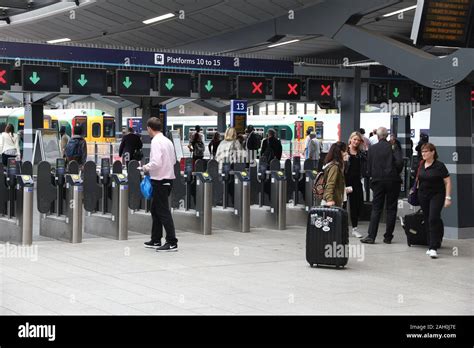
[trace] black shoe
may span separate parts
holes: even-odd
[[[360,239],[361,244],[362,243],[369,244],[374,244],[374,240],[373,239],[369,237],[367,237]]]
[[[161,247],[161,242],[154,242],[150,240],[149,242],[145,242],[144,244],[145,248],[153,248],[155,249]]]
[[[178,249],[178,245],[176,244],[165,243],[164,245],[156,249],[157,252],[164,252],[177,251]]]
[[[386,244],[391,244],[391,239],[385,239],[382,241]]]

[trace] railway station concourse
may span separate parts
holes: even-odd
[[[474,45],[474,0],[306,0],[94,1],[0,0],[0,121],[2,162],[0,173],[0,312],[1,318],[40,315],[230,315],[331,315],[472,316],[474,312]],[[325,250],[341,251],[346,261],[336,268],[311,259],[312,246],[325,240],[310,237],[311,230],[330,231],[332,219],[315,214],[324,204],[313,189],[335,147],[363,131],[361,146],[371,168],[379,167],[373,147],[389,133],[393,151],[401,155],[400,186],[393,240],[382,239],[391,213],[382,212],[376,244],[364,243],[374,214],[374,176],[359,174],[360,200],[351,200],[346,177],[345,199],[350,201],[341,210],[343,240],[326,241]],[[428,142],[436,146],[437,162],[449,173],[440,181],[443,191],[449,174],[448,198],[439,221],[422,214],[419,206],[408,203],[427,150],[418,146]],[[156,119],[174,149],[170,198],[145,197],[141,185],[160,146],[154,145]],[[150,238],[157,200],[169,204],[180,249],[163,253],[144,245]],[[87,152],[71,158],[63,133],[73,141],[82,135]],[[216,139],[239,147],[233,159],[212,152]],[[444,234],[435,258],[426,255],[435,228]],[[121,143],[132,133],[143,146],[140,151],[124,152]],[[268,152],[260,147],[275,140],[282,148]],[[196,132],[201,133],[203,154],[198,153]],[[160,160],[153,168],[163,171],[165,160]],[[317,156],[309,155],[312,144],[317,144]],[[251,137],[257,138],[257,148],[250,149]],[[411,227],[414,218],[421,224]]]

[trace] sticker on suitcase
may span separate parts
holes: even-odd
[[[325,232],[329,232],[331,230],[330,225],[333,221],[333,217],[327,217],[321,216],[318,214],[311,214],[311,224],[315,226],[316,228],[321,229]]]

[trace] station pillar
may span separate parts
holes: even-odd
[[[400,142],[403,157],[411,159],[413,152],[413,144],[411,140],[411,115],[401,115],[397,116],[393,116],[391,119],[391,130],[392,132]]]
[[[452,182],[452,207],[442,210],[442,217],[444,222],[446,238],[457,239],[474,238],[474,146],[472,141],[474,133],[474,121],[473,108],[471,102],[471,85],[462,83],[453,87],[439,90],[433,90],[431,108],[430,137],[429,141],[436,145],[440,161],[445,163],[450,174]]]
[[[223,136],[225,132],[227,127],[226,120],[226,113],[224,112],[219,112],[217,116],[217,131]]]
[[[361,70],[357,66],[354,70],[354,78],[350,81],[340,83],[341,97],[341,137],[340,141],[347,143],[351,133],[360,129],[361,82]]]
[[[141,133],[143,145],[143,152],[144,158],[149,158],[151,149],[151,138],[148,133],[147,128],[147,124],[148,120],[152,117],[152,98],[142,98],[141,108],[142,110],[142,133]]]
[[[123,109],[121,108],[116,108],[115,111],[115,132],[116,138],[117,140],[122,138],[122,131],[123,113]],[[127,124],[126,129],[128,129],[128,125]]]

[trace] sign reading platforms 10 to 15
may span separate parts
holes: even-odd
[[[60,67],[48,66],[33,65],[24,64],[22,67],[22,83],[23,91],[32,91],[59,92],[61,87],[61,74]]]
[[[9,64],[0,64],[0,90],[9,90],[11,85],[11,76],[10,78],[11,69]]]
[[[301,79],[293,78],[283,78],[273,77],[273,99],[278,100],[300,100],[301,97],[302,85]]]
[[[117,94],[122,95],[128,95],[149,96],[151,87],[151,80],[150,75],[148,72],[128,70],[116,70],[116,88]]]
[[[71,93],[76,94],[82,94],[86,95],[93,94],[107,94],[107,77],[105,69],[77,68],[71,68],[71,72],[70,75],[71,79],[70,83]]]
[[[200,97],[204,99],[215,98],[229,99],[230,94],[230,83],[229,76],[225,75],[215,75],[199,74],[199,89]]]
[[[192,83],[191,74],[159,72],[159,90],[161,96],[184,97],[190,97],[192,88]]]

